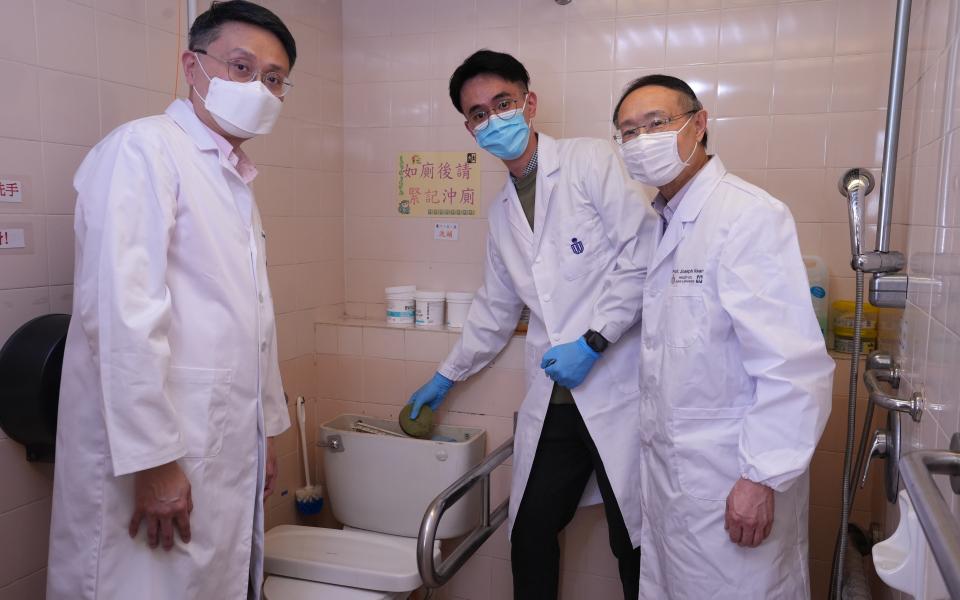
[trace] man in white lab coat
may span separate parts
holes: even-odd
[[[558,534],[572,518],[581,498],[595,504],[597,488],[605,506],[611,547],[618,559],[625,599],[633,600],[637,595],[640,532],[637,356],[639,352],[639,321],[645,268],[653,248],[655,218],[641,189],[631,183],[611,144],[601,140],[579,139],[556,140],[532,129],[538,103],[524,66],[511,56],[483,49],[467,59],[450,78],[450,98],[480,146],[502,160],[510,175],[489,210],[489,231],[483,284],[472,303],[461,338],[432,379],[412,396],[414,417],[424,404],[436,409],[452,386],[483,369],[510,340],[524,304],[531,310],[526,345],[527,393],[520,408],[515,434],[512,483],[509,510],[515,599],[543,600],[557,597],[559,566]]]
[[[691,88],[684,81],[665,75],[649,75],[631,83],[618,104],[613,117],[626,166],[636,180],[659,189],[653,204],[661,219],[659,242],[647,275],[643,297],[641,368],[641,425],[637,433],[643,441],[642,491],[644,516],[640,598],[682,600],[796,600],[810,598],[807,532],[808,466],[829,414],[833,369],[812,306],[794,223],[787,207],[762,190],[728,173],[719,157],[706,154],[707,115]]]
[[[48,600],[202,600],[259,598],[262,573],[263,501],[272,492],[277,470],[272,438],[290,426],[279,375],[272,301],[266,276],[265,237],[250,185],[257,170],[239,147],[244,140],[269,131],[278,116],[297,49],[289,31],[275,14],[251,2],[217,2],[194,22],[181,63],[191,90],[189,100],[175,100],[163,115],[137,120],[115,130],[92,150],[76,174],[76,264],[73,313],[65,351],[60,400],[47,593]]]

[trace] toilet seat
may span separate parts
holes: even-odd
[[[408,596],[404,593],[382,592],[359,589],[302,580],[271,576],[266,578],[263,589],[263,600],[399,600]]]
[[[417,540],[373,532],[357,530],[342,530],[290,525],[281,525],[266,532],[264,543],[264,571],[269,574],[301,580],[306,584],[319,582],[366,591],[373,590],[410,593],[422,585],[417,565]],[[381,596],[369,596],[372,600]],[[273,585],[295,585],[277,583]],[[366,600],[366,596],[357,596]],[[439,547],[434,550],[439,554]]]

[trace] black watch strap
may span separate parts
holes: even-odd
[[[609,341],[600,334],[600,333],[593,330],[589,330],[584,334],[584,338],[588,346],[596,352],[601,353],[605,351],[609,345]]]

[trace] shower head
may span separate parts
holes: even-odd
[[[842,175],[838,183],[838,187],[841,193],[844,197],[849,198],[852,192],[857,192],[861,198],[870,194],[873,190],[875,186],[875,179],[869,170],[858,168],[852,168]]]
[[[851,243],[852,265],[855,270],[859,268],[858,263],[862,250],[863,220],[863,199],[874,190],[875,181],[873,176],[867,169],[854,168],[847,171],[840,179],[838,183],[839,192],[847,199]]]

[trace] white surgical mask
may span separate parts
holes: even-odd
[[[218,125],[227,133],[238,138],[247,139],[270,132],[277,121],[282,108],[282,101],[277,97],[259,80],[243,83],[209,77],[198,57],[197,62],[210,83],[206,97],[200,96],[206,108]]]
[[[622,156],[632,178],[644,184],[655,187],[660,187],[673,181],[689,163],[696,149],[696,143],[690,154],[685,160],[680,157],[678,142],[679,133],[689,124],[694,115],[693,114],[679,130],[646,134],[642,134],[620,146]]]

